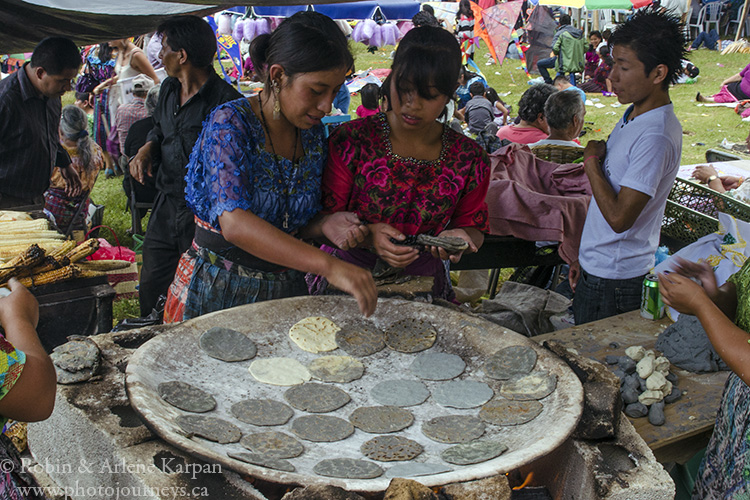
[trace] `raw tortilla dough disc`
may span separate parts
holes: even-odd
[[[542,404],[535,400],[527,401],[519,401],[496,399],[484,405],[479,413],[479,418],[488,423],[502,426],[517,425],[524,424],[536,418],[541,412],[543,408]]]
[[[245,452],[235,453],[230,452],[226,454],[231,458],[239,460],[250,464],[278,470],[286,472],[295,472],[295,467],[287,460],[275,458],[256,453],[247,453]]]
[[[332,459],[324,459],[314,466],[313,471],[317,474],[323,476],[350,479],[370,479],[378,477],[383,474],[383,469],[375,463],[362,460],[347,458],[336,458]]]
[[[422,382],[413,380],[402,380],[388,380],[379,383],[371,389],[370,394],[373,399],[379,404],[389,406],[401,406],[401,407],[418,405],[424,402],[430,396],[430,392]]]
[[[329,319],[322,317],[309,317],[301,320],[291,327],[289,334],[294,343],[303,350],[314,353],[331,351],[337,348],[335,336],[340,329],[334,322]]]
[[[337,345],[348,354],[352,356],[362,357],[370,355],[380,351],[385,347],[384,335],[382,331],[373,324],[364,322],[357,322],[343,327],[336,333],[335,340]]]
[[[433,399],[439,404],[443,406],[463,409],[474,408],[482,405],[491,399],[495,393],[486,383],[468,380],[455,380],[439,384],[433,391]]]
[[[475,417],[463,415],[452,415],[433,418],[423,424],[422,431],[427,437],[435,441],[448,444],[463,443],[475,440],[482,436],[485,431],[485,425],[482,421]]]
[[[349,395],[344,391],[334,386],[315,383],[307,383],[290,388],[285,392],[284,397],[291,406],[297,409],[313,413],[326,413],[337,409],[348,403],[351,399]]]
[[[233,443],[239,441],[241,436],[241,430],[229,422],[215,417],[211,417],[200,415],[181,415],[176,418],[176,423],[188,434],[202,437],[208,440],[223,444]]]
[[[387,462],[396,461],[404,461],[413,459],[423,452],[423,447],[418,442],[399,436],[392,436],[378,436],[362,444],[360,450],[366,457],[374,460]]]
[[[535,371],[527,375],[519,375],[511,378],[503,383],[500,392],[503,397],[514,400],[536,400],[544,398],[555,390],[557,379],[556,375],[545,371]]]
[[[292,431],[299,437],[306,440],[314,442],[331,442],[343,440],[349,436],[354,432],[354,428],[351,423],[338,417],[325,415],[307,415],[295,419],[292,423]]]
[[[310,380],[311,376],[307,368],[295,359],[283,357],[271,358],[257,359],[250,364],[249,371],[254,378],[260,382],[272,385],[287,386],[297,385]]]
[[[237,419],[243,422],[258,426],[270,426],[283,425],[293,416],[294,412],[289,406],[280,402],[269,399],[250,399],[241,401],[232,405],[231,412]]]
[[[412,462],[414,463],[409,463],[397,464],[389,468],[386,472],[386,477],[401,477],[405,478],[437,474],[448,472],[454,470],[444,465],[439,464]]]
[[[458,465],[469,465],[483,462],[495,458],[505,452],[508,448],[503,444],[497,442],[483,440],[485,441],[475,441],[450,447],[441,453],[441,457],[447,462]]]
[[[410,353],[420,352],[429,348],[433,345],[437,337],[437,332],[430,323],[421,320],[410,318],[399,321],[391,325],[387,330],[385,334],[385,343],[392,349],[399,352]]]
[[[201,413],[213,410],[216,406],[216,401],[210,394],[198,388],[186,383],[178,381],[172,381],[159,384],[157,389],[160,397],[173,406],[186,411]]]
[[[199,342],[201,348],[211,357],[228,362],[244,361],[252,358],[256,355],[257,349],[255,343],[243,334],[237,331],[226,328],[219,327],[215,327],[208,330],[201,335]]]
[[[414,417],[410,411],[394,406],[374,406],[370,407],[359,407],[349,416],[349,420],[354,426],[367,433],[380,434],[395,432],[402,430],[410,426],[414,422]]]
[[[452,354],[436,352],[423,352],[416,356],[410,367],[411,372],[416,376],[422,379],[431,380],[447,380],[452,379],[463,373],[466,365],[460,356]]]
[[[250,434],[242,437],[240,444],[249,450],[267,457],[284,459],[297,457],[303,453],[304,449],[303,445],[298,441],[289,435],[279,432],[273,431]]]
[[[483,367],[485,374],[492,379],[505,380],[517,375],[530,373],[536,364],[537,354],[533,348],[526,346],[517,345],[504,348],[499,350],[489,358],[486,361]]]
[[[338,356],[333,355],[318,357],[308,365],[308,369],[313,377],[324,382],[347,383],[361,378],[364,372],[364,366],[362,362],[350,356]]]

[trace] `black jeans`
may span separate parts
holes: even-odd
[[[195,232],[194,216],[191,210],[185,206],[185,199],[179,200],[159,192],[156,197],[154,206],[145,235],[143,246],[143,262],[139,287],[139,297],[141,316],[147,316],[155,306],[160,295],[166,294],[174,277],[180,257],[191,245]]]
[[[640,308],[642,288],[645,275],[632,278],[619,280],[602,278],[592,275],[581,269],[581,275],[577,284],[573,301],[574,320],[577,325],[590,322],[635,310]]]

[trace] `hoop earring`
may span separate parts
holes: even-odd
[[[273,81],[272,85],[274,97],[273,117],[275,120],[279,120],[281,109],[280,111],[280,106],[279,91],[280,93],[279,85],[277,81]]]

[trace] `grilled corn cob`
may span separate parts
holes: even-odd
[[[77,277],[80,273],[80,269],[74,265],[69,265],[60,269],[54,270],[31,276],[22,278],[19,280],[21,284],[28,288],[42,285],[66,281]]]
[[[12,277],[26,270],[30,270],[41,262],[45,256],[45,251],[36,244],[31,244],[24,252],[0,266],[0,284],[5,282]]]
[[[99,243],[97,239],[92,238],[85,241],[66,254],[72,264],[80,260],[81,260],[97,251],[99,247]]]
[[[8,260],[12,259],[23,253],[29,246],[29,244],[13,244],[6,246],[3,245],[4,242],[0,241],[0,259]],[[55,241],[48,240],[35,243],[48,253],[52,252],[61,247],[63,243],[60,241],[55,240]]]
[[[30,270],[31,271],[23,274],[24,276],[40,274],[46,272],[62,268],[70,265],[70,260],[64,256],[56,258],[48,254],[39,265]]]
[[[72,250],[76,247],[76,242],[73,240],[65,240],[59,247],[52,251],[47,248],[48,255],[54,258],[58,259],[65,256]]]

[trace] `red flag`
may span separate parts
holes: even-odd
[[[495,5],[483,11],[483,20],[488,36],[491,40],[495,51],[500,56],[494,55],[497,64],[502,64],[509,44],[511,41],[511,33],[520,14],[523,0],[516,0]]]
[[[487,45],[491,55],[497,62],[497,55],[491,39],[488,33],[483,20],[483,9],[474,2],[470,2],[475,21],[474,32],[474,37],[481,37]]]

